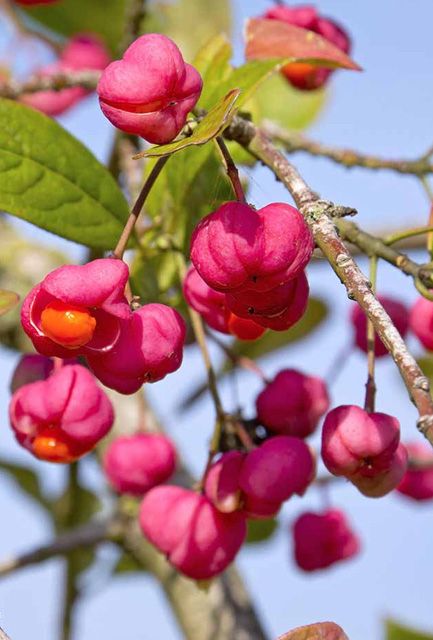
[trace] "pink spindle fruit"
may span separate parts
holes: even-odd
[[[392,458],[390,466],[387,470],[371,475],[365,473],[361,470],[350,477],[351,482],[355,485],[362,494],[368,497],[378,498],[386,495],[397,488],[404,476],[407,469],[408,459],[407,451],[403,444],[399,444]]]
[[[330,412],[325,419],[322,435],[322,458],[329,471],[335,475],[347,477],[363,493],[372,497],[378,497],[386,494],[398,485],[405,471],[407,454],[403,446],[399,446],[400,432],[400,425],[395,417],[382,413],[368,413],[356,405],[338,406]]]
[[[307,375],[292,369],[281,370],[277,375],[262,391],[258,396],[256,400],[257,415],[260,422],[270,430],[275,433],[305,438],[315,431],[321,417],[325,414],[329,407],[329,398],[325,382],[320,378]]]
[[[78,34],[70,40],[56,61],[39,69],[35,75],[42,78],[79,71],[102,70],[110,63],[110,57],[102,41],[92,34]],[[20,101],[50,116],[59,116],[92,92],[81,87],[72,87],[57,91],[53,90],[40,91],[21,95]]]
[[[276,436],[266,441],[259,447],[249,452],[242,467],[239,479],[240,486],[244,493],[258,500],[274,503],[281,503],[295,494],[304,495],[315,474],[315,461],[309,448],[301,439],[288,436]]]
[[[125,394],[135,393],[145,382],[155,382],[178,369],[182,362],[186,330],[185,322],[177,311],[163,304],[153,303],[144,306],[133,312],[130,317],[121,324],[119,339],[111,350],[105,353],[86,354],[89,365],[97,377],[107,386]]]
[[[20,444],[38,458],[52,462],[70,462],[77,459],[94,448],[98,441],[106,435],[112,425],[114,417],[113,408],[108,397],[98,385],[90,372],[80,365],[68,365],[53,373],[49,378],[22,386],[13,394],[9,410],[10,420],[15,436]]]
[[[10,386],[11,392],[13,393],[23,386],[27,384],[48,378],[53,371],[54,367],[54,361],[50,358],[37,354],[25,354],[20,359],[13,374]]]
[[[377,296],[385,310],[388,314],[402,337],[405,337],[409,327],[409,313],[404,304],[394,299],[384,296]],[[367,354],[368,349],[367,340],[367,320],[365,312],[357,305],[353,307],[350,316],[354,331],[354,340],[357,347]],[[378,336],[376,334],[375,339],[375,353],[376,357],[381,357],[387,355],[388,351]]]
[[[53,4],[54,2],[58,2],[58,0],[15,0],[16,3],[23,5],[29,6],[34,5]]]
[[[430,445],[426,445],[418,442],[405,443],[405,447],[408,453],[410,462],[407,470],[402,480],[396,490],[407,497],[417,501],[431,500],[433,497],[433,453]]]
[[[128,133],[139,135],[151,143],[162,144],[169,142],[177,136],[185,124],[187,116],[197,103],[202,89],[202,79],[196,69],[184,61],[181,53],[173,41],[161,34],[146,34],[135,40],[125,52],[122,59],[111,63],[104,71],[98,84],[97,90],[102,111],[114,126]]]
[[[186,576],[198,580],[208,579],[222,572],[233,560],[240,548],[246,536],[246,526],[245,517],[240,513],[220,513],[207,498],[190,490],[175,486],[161,486],[150,490],[145,496],[140,507],[139,522],[144,534],[155,547],[165,554],[170,563]]]
[[[302,216],[297,209],[283,203],[273,203],[257,211],[248,205],[237,202],[228,202],[204,218],[195,228],[191,243],[191,259],[196,269],[209,286],[216,290],[233,293],[247,290],[268,291],[300,275],[310,258],[313,248],[312,236]]]
[[[244,492],[240,485],[240,479],[242,472],[242,468],[250,453],[242,453],[238,451],[231,451],[223,454],[219,460],[212,465],[206,477],[205,488],[206,495],[219,511],[228,513],[239,510],[248,518],[257,519],[268,518],[275,515],[281,507],[281,501],[275,501]]]
[[[357,555],[360,550],[360,540],[351,528],[343,512],[336,509],[331,509],[321,513],[307,512],[298,517],[293,525],[294,549],[294,556],[298,567],[307,572],[315,571],[329,567],[337,562],[349,559]]]
[[[226,302],[226,296],[221,292],[214,290],[206,284],[193,266],[191,266],[188,271],[183,284],[183,293],[188,305],[198,312],[206,323],[215,330],[225,334],[231,334],[242,340],[254,340],[260,337],[266,330],[252,320],[238,317],[228,309]]]
[[[312,5],[302,5],[291,7],[283,5],[271,8],[264,13],[263,18],[277,20],[315,32],[323,37],[345,53],[350,53],[351,41],[346,31],[333,20],[321,16]],[[291,84],[301,90],[313,90],[323,86],[334,70],[316,66],[306,62],[288,63],[282,70],[283,74]]]
[[[147,434],[142,433],[129,436],[118,437],[110,443],[104,455],[103,465],[105,473],[114,489],[120,494],[142,495],[155,486],[168,480],[174,472],[176,463],[176,453],[174,445],[166,436],[158,434]]]
[[[239,484],[239,477],[246,454],[234,450],[223,454],[220,459],[211,466],[207,474],[205,484],[205,491],[207,496],[218,510],[225,513],[229,513],[237,510],[241,508],[243,499],[241,490]]]
[[[304,314],[308,305],[309,288],[306,276],[303,271],[299,276],[269,291],[261,292],[250,290],[245,290],[226,295],[227,305],[234,313],[243,318],[249,318],[263,327],[278,331],[285,331],[298,322]]]
[[[423,297],[419,297],[410,310],[410,318],[409,320],[411,329],[426,349],[433,350],[433,302]]]
[[[57,268],[45,277],[43,281],[31,290],[24,301],[21,314],[21,319],[24,330],[32,341],[36,349],[43,355],[65,358],[105,352],[113,348],[119,338],[122,321],[127,320],[131,315],[130,307],[124,295],[124,291],[129,273],[128,267],[123,261],[109,258],[98,259],[81,266],[67,265]]]

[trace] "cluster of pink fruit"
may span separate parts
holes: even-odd
[[[28,363],[15,376],[10,418],[17,440],[37,457],[54,462],[72,462],[91,450],[109,431],[114,417],[112,405],[92,374],[75,360],[79,355],[102,383],[124,394],[134,393],[146,382],[158,381],[181,366],[186,324],[175,310],[161,304],[149,304],[132,311],[124,292],[130,271],[123,261],[106,257],[81,266],[64,266],[52,272],[26,296],[22,310],[22,325],[42,358],[32,362],[33,372],[29,378]],[[165,436],[144,433],[112,441],[103,460],[106,473],[116,491],[142,497],[139,520],[144,534],[186,576],[203,580],[222,572],[237,554],[245,538],[247,520],[273,517],[288,498],[305,493],[315,476],[315,457],[304,439],[313,433],[330,406],[324,381],[293,370],[283,370],[257,396],[257,422],[266,434],[250,450],[236,449],[220,454],[207,471],[201,492],[166,484],[176,469],[175,448]],[[308,283],[304,272],[314,248],[313,238],[300,212],[285,203],[273,203],[259,210],[241,202],[228,202],[202,219],[191,237],[191,268],[184,282],[184,298],[214,329],[246,339],[257,339],[267,329],[285,331],[302,317],[308,300]],[[152,34],[136,39],[121,59],[107,66],[97,88],[102,111],[118,128],[154,143],[167,143],[179,134],[201,93],[202,82],[198,72],[184,61],[176,45],[164,36]],[[433,498],[432,455],[414,444],[408,449],[420,465],[407,470],[407,451],[400,442],[399,423],[390,415],[367,412],[357,406],[339,406],[326,415],[322,436],[322,457],[331,474],[349,479],[363,494],[378,498],[394,489],[417,500]],[[341,511],[331,509],[321,514],[305,513],[293,525],[295,561],[308,572],[356,555],[360,544]],[[333,22],[320,18],[313,9],[280,7],[270,10],[265,18],[283,20],[319,32],[347,52],[349,40]],[[109,59],[93,40],[78,37],[67,46],[53,72],[105,67]],[[409,320],[413,329],[427,348],[433,348],[433,302],[418,300]],[[323,84],[331,72],[304,65],[290,65],[283,71],[293,84],[306,90]],[[382,299],[402,335],[408,330],[408,314],[401,304]],[[365,351],[366,318],[358,309],[353,314],[356,344]],[[35,94],[24,99],[47,111],[47,96]],[[376,342],[377,355],[383,355],[383,344]],[[57,101],[73,94],[58,93]]]
[[[155,382],[181,367],[186,328],[184,320],[177,311],[163,304],[148,304],[132,312],[124,293],[129,274],[128,266],[122,261],[111,257],[95,260],[82,266],[68,265],[60,267],[46,276],[42,282],[32,289],[24,300],[21,317],[23,327],[38,352],[46,356],[65,358],[83,356],[94,373],[105,385],[125,394],[135,393],[145,382]]]
[[[259,210],[237,201],[226,203],[204,218],[194,230],[191,243],[191,260],[195,269],[190,271],[185,281],[184,290],[186,301],[203,316],[208,324],[220,331],[237,333],[231,324],[233,316],[250,322],[248,329],[244,324],[247,337],[252,338],[260,336],[264,329],[286,330],[301,318],[306,308],[309,290],[304,270],[311,256],[314,246],[312,235],[298,210],[285,203],[273,203]],[[252,321],[259,327],[255,331]]]
[[[409,331],[412,331],[424,347],[429,350],[433,350],[433,302],[423,297],[418,298],[410,309],[399,301],[388,296],[379,295],[378,299],[390,317],[394,325],[402,337],[405,337]],[[366,353],[368,349],[367,342],[367,320],[365,314],[358,305],[353,308],[350,318],[354,331],[354,340],[357,347]],[[376,357],[382,357],[387,355],[388,351],[376,334],[374,350]]]

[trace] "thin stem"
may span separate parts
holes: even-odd
[[[384,238],[383,243],[389,246],[402,240],[412,237],[428,233],[433,231],[433,225],[428,225],[426,226],[416,227],[411,229],[407,229],[403,231],[397,232]]]
[[[246,203],[246,198],[240,179],[238,170],[223,139],[219,135],[215,141],[221,154],[227,175],[231,183],[237,200],[242,203]]]
[[[424,175],[420,177],[420,181],[423,187],[430,202],[433,202],[433,191],[428,179],[425,175]],[[430,155],[426,157],[430,159]]]
[[[416,263],[405,254],[394,249],[380,238],[372,235],[362,230],[354,223],[348,220],[334,219],[334,223],[337,228],[342,239],[347,240],[368,256],[374,255],[385,260],[396,267],[404,273],[414,278],[415,283],[419,280],[426,288],[430,288],[433,284],[432,275],[432,268],[427,265]],[[402,237],[406,238],[413,230],[398,231],[388,237],[388,241],[391,243],[398,240]]]
[[[200,349],[206,370],[208,381],[208,387],[211,394],[216,414],[216,420],[210,444],[208,457],[204,472],[202,477],[201,486],[203,485],[208,471],[212,463],[214,456],[218,453],[225,423],[226,417],[218,389],[216,375],[214,371],[206,341],[205,331],[201,317],[195,310],[188,306],[188,310],[192,326],[197,343]],[[187,272],[184,256],[177,252],[180,278],[183,283]]]
[[[213,333],[206,331],[206,334],[212,342],[214,342],[226,355],[234,366],[238,366],[259,376],[263,382],[267,383],[269,381],[264,372],[255,361],[248,357],[238,354],[215,335]]]
[[[241,442],[247,451],[252,451],[255,447],[254,443],[250,435],[241,421],[235,421],[235,430],[238,437]]]
[[[22,21],[20,16],[9,0],[0,0],[0,7],[6,15],[16,30],[22,37],[35,38],[46,44],[53,49],[56,53],[60,53],[62,49],[61,43],[54,40],[41,31],[37,31],[32,29]]]
[[[74,610],[79,594],[76,583],[75,559],[74,555],[67,555],[65,559],[63,591],[63,607],[61,619],[61,624],[59,637],[63,640],[69,640],[72,636],[72,629]],[[68,482],[67,487],[69,500],[67,509],[62,515],[61,527],[67,530],[73,524],[79,488],[78,475],[78,463],[76,462],[68,466]]]
[[[351,341],[350,343],[344,346],[337,354],[329,367],[328,371],[325,376],[326,384],[327,382],[328,387],[332,386],[337,380],[339,376],[342,372],[344,368],[344,366],[348,361],[349,357],[353,351],[353,345]]]
[[[199,346],[206,369],[208,380],[208,384],[215,408],[217,419],[217,423],[223,424],[225,419],[225,414],[219,394],[217,386],[217,381],[208,350],[204,328],[202,320],[199,314],[189,306],[188,310],[196,340]],[[185,278],[187,269],[183,255],[177,253],[178,258],[179,272],[181,283]]]
[[[141,26],[146,14],[146,0],[130,0],[126,7],[125,28],[124,34],[119,47],[119,54],[123,54],[124,50],[141,34]]]
[[[122,259],[132,233],[146,199],[150,192],[155,182],[169,158],[171,156],[165,156],[158,159],[143,186],[135,203],[117,244],[113,252],[114,256],[120,259]]]
[[[0,578],[5,577],[20,569],[36,564],[40,563],[57,556],[62,556],[74,550],[96,547],[100,542],[115,540],[119,534],[120,526],[117,521],[107,521],[98,523],[94,522],[64,533],[59,535],[56,539],[48,544],[38,547],[15,557],[0,562]]]
[[[367,318],[367,351],[368,373],[367,377],[365,402],[364,407],[366,411],[370,413],[374,412],[375,408],[376,387],[375,380],[375,342],[376,336],[374,326],[370,318]],[[370,258],[370,277],[371,289],[373,293],[376,293],[377,267],[377,259],[375,255]]]
[[[333,147],[310,139],[299,133],[286,130],[273,122],[266,121],[264,125],[264,132],[279,144],[283,145],[287,153],[304,152],[317,157],[324,157],[348,168],[359,167],[374,170],[387,169],[401,174],[412,175],[420,177],[433,173],[433,165],[429,156],[424,155],[415,160],[399,159],[389,159],[363,153],[350,149]]]

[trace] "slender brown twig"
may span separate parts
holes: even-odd
[[[368,372],[366,386],[366,391],[364,408],[368,412],[372,413],[375,409],[376,388],[375,377],[375,340],[376,336],[374,326],[370,318],[367,318],[367,364]],[[374,294],[376,293],[377,265],[377,257],[373,255],[370,259],[370,279],[371,289]]]
[[[223,139],[219,135],[215,140],[223,160],[227,175],[231,183],[237,200],[242,203],[246,203],[246,198],[240,179],[238,170]]]
[[[0,563],[0,577],[4,577],[12,573],[16,570],[35,564],[39,563],[56,556],[62,556],[75,549],[94,547],[102,542],[115,539],[119,532],[119,524],[115,521],[107,521],[105,522],[94,522],[61,534],[52,542],[11,558]]]
[[[312,140],[299,133],[286,130],[272,122],[266,121],[264,127],[265,133],[276,142],[282,145],[288,153],[304,152],[314,156],[327,158],[347,168],[358,167],[376,170],[385,169],[404,174],[414,175],[418,177],[433,173],[433,165],[430,155],[425,154],[418,159],[412,160],[401,159],[401,160],[388,159],[368,154],[364,154],[354,150],[332,147]]]
[[[171,156],[165,156],[158,159],[145,182],[133,207],[117,244],[113,252],[113,255],[121,259],[127,247],[129,240],[147,197],[155,182],[169,158]]]

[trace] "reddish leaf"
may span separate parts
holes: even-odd
[[[276,20],[270,20],[259,18],[254,18],[247,21],[246,28],[246,59],[284,58],[296,61],[306,61],[328,67],[339,67],[354,70],[362,69],[342,51],[323,37],[311,31]]]
[[[350,640],[344,632],[339,626],[331,622],[324,622],[322,623],[317,623],[310,625],[299,627],[279,637],[278,640]]]

